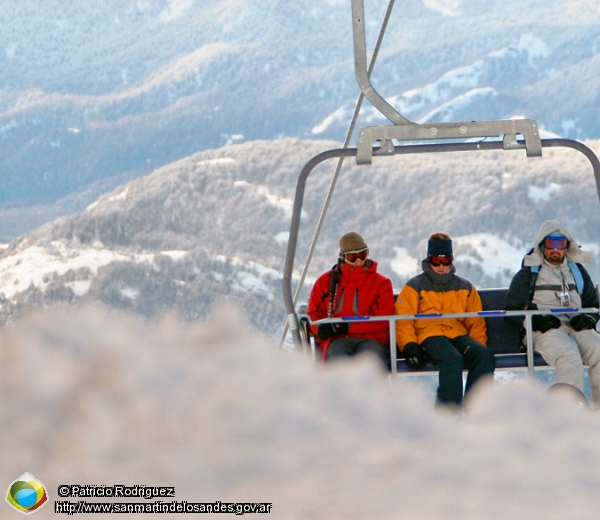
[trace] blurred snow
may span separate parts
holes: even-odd
[[[600,475],[599,415],[576,407],[571,401],[524,384],[497,384],[475,396],[465,416],[458,418],[434,410],[430,397],[420,386],[403,379],[391,384],[371,357],[313,367],[305,356],[284,353],[246,324],[234,307],[217,306],[206,323],[183,326],[171,315],[154,324],[100,307],[52,309],[22,318],[2,331],[0,355],[0,475],[7,486],[26,470],[46,484],[53,503],[58,484],[135,484],[176,486],[176,501],[273,502],[272,519],[517,519],[594,519],[598,516]],[[36,513],[37,519],[55,518],[51,505]]]

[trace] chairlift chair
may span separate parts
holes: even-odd
[[[283,279],[283,295],[287,316],[286,330],[290,332],[296,348],[301,349],[307,344],[307,336],[302,331],[309,319],[295,310],[300,287],[293,295],[292,284],[302,209],[307,181],[312,171],[320,164],[331,159],[355,158],[357,164],[366,167],[374,160],[382,160],[386,156],[395,156],[407,154],[442,153],[465,151],[474,152],[493,150],[515,151],[524,150],[527,157],[540,157],[544,148],[570,148],[584,155],[590,161],[595,179],[598,196],[600,201],[600,162],[594,152],[584,144],[576,140],[557,138],[541,139],[537,122],[529,119],[416,124],[405,118],[376,91],[370,80],[370,71],[367,67],[364,6],[364,0],[352,0],[353,34],[355,70],[361,94],[393,124],[389,125],[370,126],[359,129],[357,146],[327,150],[315,156],[306,163],[297,180]],[[526,354],[514,355],[506,354],[498,368],[518,368],[527,365],[531,377],[535,366],[544,362],[533,353],[531,317],[541,311],[510,311],[525,316],[527,342]],[[500,320],[508,314],[498,304],[498,292],[489,297],[496,309],[485,309],[480,315],[488,320],[488,330],[503,330],[502,326],[494,325],[490,327],[490,320]],[[363,319],[387,319],[390,325],[391,367],[394,374],[401,368],[402,361],[396,359],[395,339],[395,320],[403,318],[396,316]],[[381,42],[394,1],[390,0],[377,43]],[[335,318],[318,322],[320,323],[335,322]],[[374,65],[375,51],[370,65]],[[331,184],[329,198],[335,183]],[[575,308],[572,312],[584,312]],[[494,138],[497,140],[474,140]],[[484,288],[482,299],[486,299]]]

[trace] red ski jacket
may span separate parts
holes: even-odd
[[[323,274],[318,278],[312,290],[309,301],[308,312],[312,321],[329,317],[360,316],[381,316],[394,314],[394,298],[391,280],[377,272],[377,262],[369,259],[364,266],[354,266],[344,263],[340,264],[341,271],[335,301],[332,308],[332,316],[327,316],[330,303],[330,271]],[[348,334],[340,337],[354,337],[374,339],[384,345],[389,343],[389,325],[387,321],[377,322],[350,322]],[[325,355],[329,341],[317,340]],[[318,328],[314,326],[310,328],[316,336]]]

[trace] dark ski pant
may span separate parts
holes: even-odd
[[[335,338],[331,341],[327,351],[326,359],[330,360],[337,357],[344,356],[353,356],[363,352],[370,351],[377,355],[382,361],[386,369],[389,369],[390,362],[388,349],[374,339],[364,338],[342,337],[344,338]]]
[[[495,358],[493,352],[483,345],[467,335],[454,338],[448,338],[444,336],[438,336],[430,337],[423,341],[422,347],[434,365],[439,368],[439,386],[437,392],[437,403],[442,404],[454,404],[461,405],[463,398],[463,379],[462,375],[463,369],[467,369],[468,373],[465,388],[466,395],[480,377],[493,374],[495,369]]]

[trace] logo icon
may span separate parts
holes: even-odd
[[[48,501],[48,496],[44,485],[32,475],[29,473],[24,473],[8,487],[6,497],[6,501],[16,510],[24,514],[30,514],[36,511]]]

